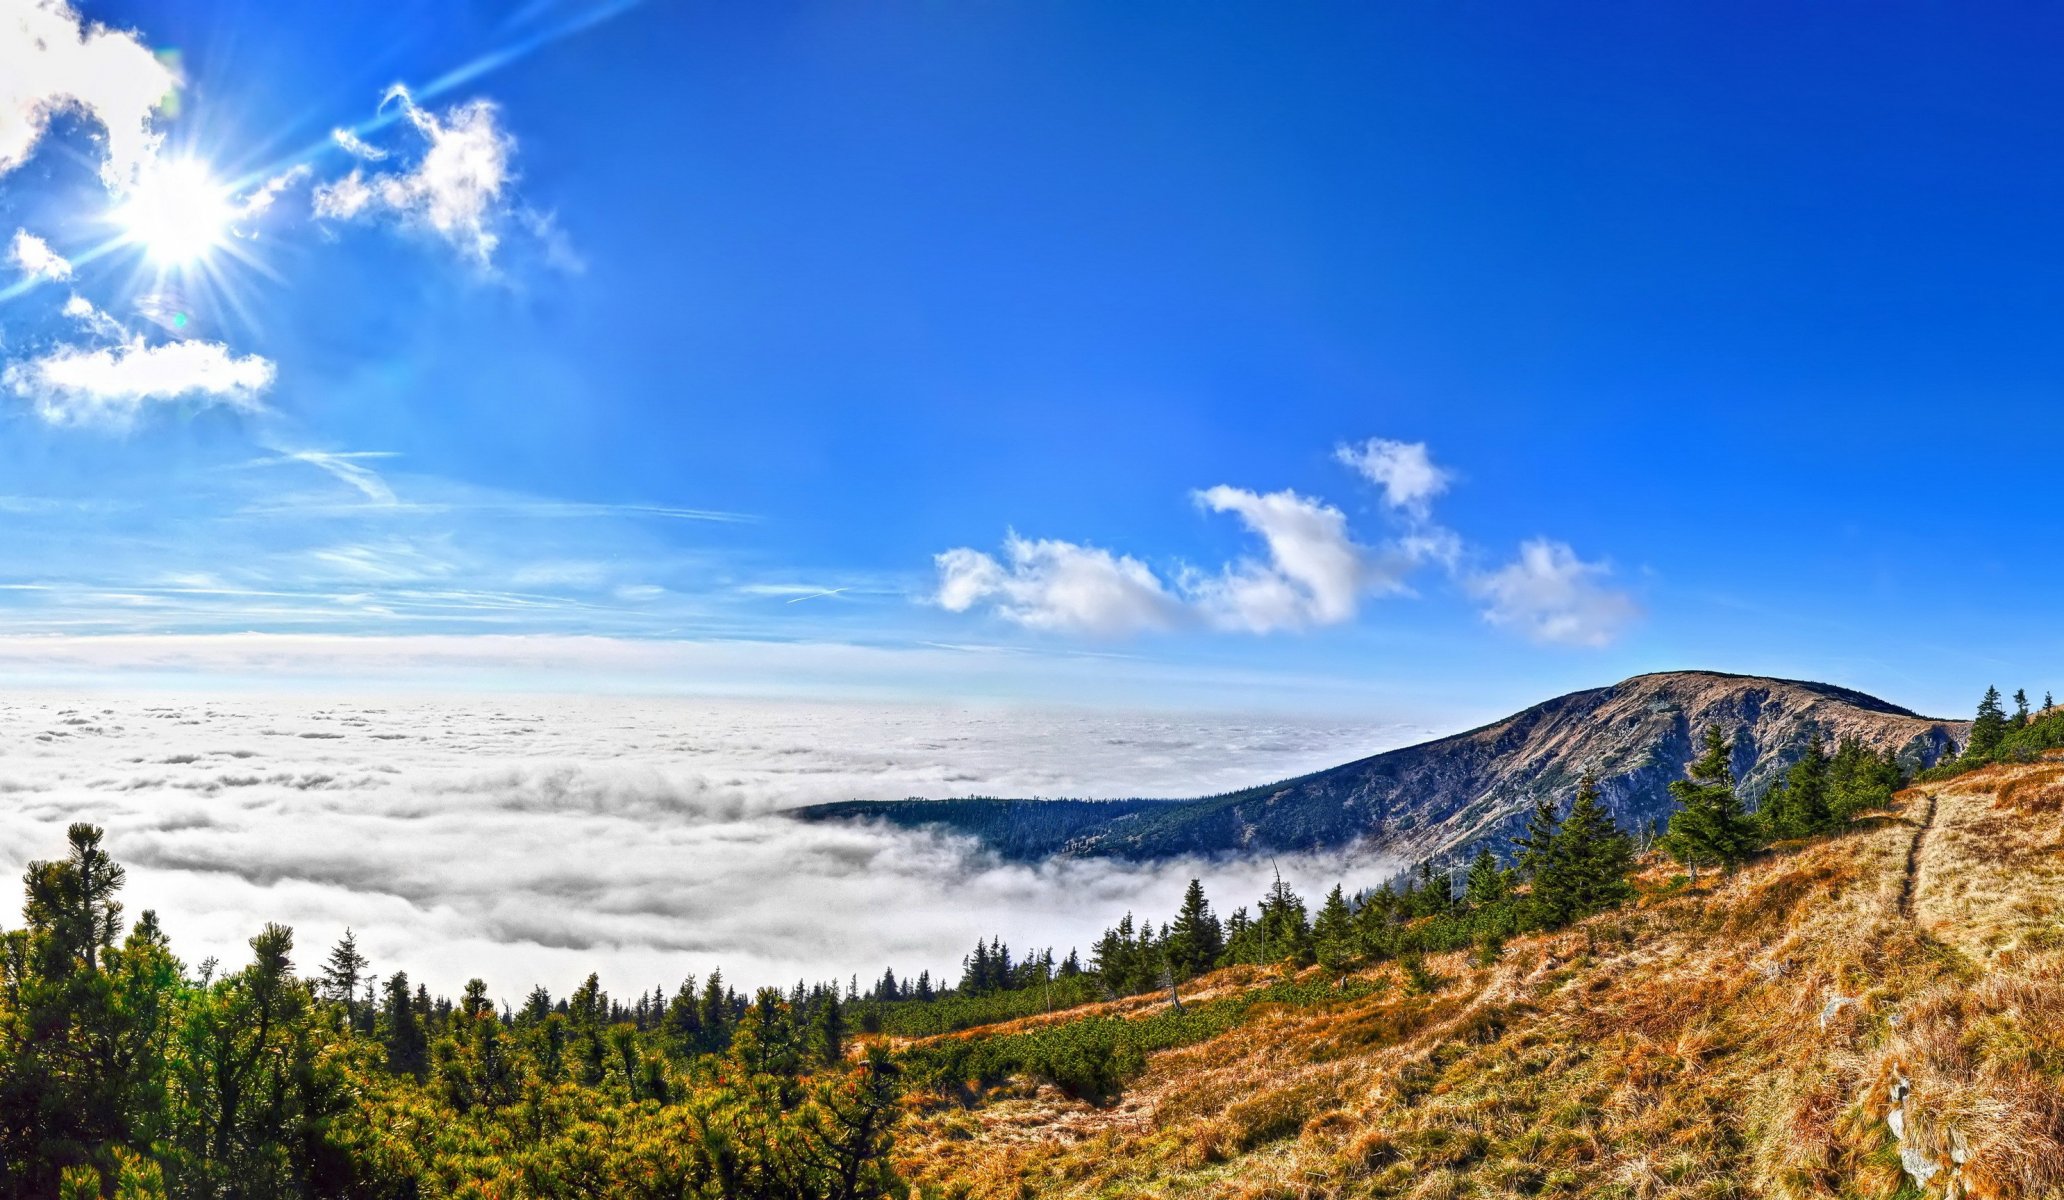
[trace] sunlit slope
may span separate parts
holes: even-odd
[[[1645,875],[1641,902],[1558,934],[1516,940],[1487,968],[1456,955],[1428,962],[1444,983],[1434,995],[1411,995],[1393,965],[1371,971],[1375,992],[1328,1006],[1255,1006],[1231,1032],[1155,1056],[1118,1102],[1103,1109],[1029,1086],[924,1113],[902,1143],[908,1169],[943,1192],[985,1196],[1447,1196],[1533,1194],[1645,1197],[1897,1195],[2039,1196],[2057,1194],[2064,1166],[2064,928],[2053,909],[2064,864],[2064,766],[1993,769],[1934,789],[1904,792],[1897,812],[1868,818],[1845,836],[1768,854],[1732,878],[1692,893],[1664,867]],[[1122,1006],[1141,1017],[1157,1003],[1138,999]],[[1227,972],[1205,984],[1240,986]]]
[[[1559,696],[1472,731],[1375,755],[1297,778],[1220,795],[1181,801],[1072,802],[1007,800],[873,801],[822,805],[799,811],[805,819],[861,819],[937,828],[978,837],[1006,858],[1027,859],[1064,855],[1139,859],[1313,850],[1359,843],[1407,861],[1443,856],[1510,836],[1538,796],[1567,796],[1586,773],[1597,776],[1605,802],[1626,830],[1664,818],[1672,803],[1667,789],[1696,754],[1694,732],[1715,725],[1734,732],[1733,768],[1745,797],[1759,797],[1818,735],[1830,747],[1845,739],[1900,756],[1910,769],[1931,764],[1962,734],[1962,723],[1930,719],[1862,693],[1826,684],[1689,670],[1643,675],[1613,685]]]

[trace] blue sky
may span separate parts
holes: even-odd
[[[2064,83],[2047,54],[2064,16],[1909,6],[1605,6],[1309,5],[476,3],[379,6],[85,4],[103,55],[30,62],[20,28],[57,10],[0,0],[0,84],[0,431],[0,668],[19,679],[383,676],[441,682],[1292,708],[1463,720],[1644,670],[1694,666],[1836,680],[1929,710],[1961,714],[1989,681],[2042,691],[2060,649],[2046,603],[2060,582],[2045,486],[2056,458]],[[176,105],[137,108],[149,55],[170,50]],[[200,217],[163,201],[178,170],[204,180]]]

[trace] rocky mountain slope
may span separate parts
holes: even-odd
[[[1994,1198],[2056,1196],[2064,1186],[2064,933],[2056,890],[2064,874],[2064,763],[1988,768],[1901,794],[1893,811],[1863,817],[1845,834],[1761,855],[1740,872],[1691,889],[1675,866],[1651,859],[1635,903],[1559,932],[1515,939],[1492,958],[1460,952],[1426,960],[1427,987],[1391,963],[1369,969],[1330,1006],[1261,1006],[1237,1029],[1154,1056],[1118,1101],[1099,1106],[1023,1083],[919,1114],[900,1142],[906,1171],[946,1195],[1035,1197],[1599,1196],[1638,1200],[1727,1196]],[[1240,966],[1196,982],[1191,999],[1274,983],[1275,973]],[[1165,996],[1097,1006],[1104,1018],[1140,1020],[1168,1007]]]
[[[1704,672],[1672,672],[1637,676],[1615,685],[1563,695],[1478,729],[1374,756],[1307,776],[1214,797],[1180,801],[1052,802],[1066,807],[1044,808],[1039,802],[992,800],[849,802],[802,810],[806,819],[880,819],[907,826],[933,826],[982,838],[1007,857],[1030,859],[1053,855],[1112,856],[1134,859],[1320,849],[1359,843],[1409,860],[1463,853],[1482,840],[1502,842],[1539,795],[1567,796],[1585,772],[1595,773],[1622,827],[1639,829],[1668,815],[1668,783],[1682,776],[1706,727],[1717,724],[1735,742],[1734,767],[1745,796],[1758,798],[1818,733],[1830,744],[1851,736],[1880,751],[1890,748],[1918,764],[1930,764],[1964,735],[1965,723],[1930,719],[1859,692],[1824,684]]]

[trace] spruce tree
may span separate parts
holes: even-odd
[[[1259,921],[1264,960],[1271,961],[1289,959],[1300,964],[1307,962],[1311,953],[1310,930],[1304,901],[1278,876],[1261,904]]]
[[[1772,839],[1805,837],[1824,832],[1833,825],[1831,794],[1832,765],[1826,756],[1824,745],[1817,730],[1812,736],[1806,754],[1789,768],[1780,783],[1767,794],[1758,814],[1766,836]]]
[[[421,1076],[427,1065],[427,1040],[405,972],[396,972],[386,984],[386,1053],[388,1069],[394,1073]]]
[[[829,1066],[837,1066],[844,1058],[845,1028],[842,1007],[834,990],[819,1007],[814,1024],[813,1036],[814,1048],[821,1062]]]
[[[1633,847],[1603,803],[1596,780],[1586,775],[1571,808],[1557,830],[1548,870],[1550,899],[1560,920],[1567,922],[1610,908],[1631,898],[1633,893],[1627,877],[1633,866]]]
[[[1975,763],[1989,761],[1998,749],[2007,731],[2007,717],[2001,705],[2000,693],[1996,687],[1988,688],[1978,707],[1962,756],[1964,760]]]
[[[1548,861],[1559,821],[1556,803],[1550,795],[1539,796],[1519,837],[1514,840],[1515,866],[1520,875],[1529,880],[1536,880]]]
[[[1329,971],[1340,972],[1354,959],[1358,947],[1353,912],[1345,898],[1343,887],[1337,883],[1323,902],[1312,930],[1312,939],[1317,962]]]
[[[1466,881],[1464,899],[1471,908],[1479,911],[1497,906],[1509,898],[1510,886],[1508,876],[1499,866],[1495,856],[1487,846],[1481,848],[1472,862]]]
[[[1200,879],[1191,879],[1181,907],[1170,929],[1168,955],[1170,967],[1180,979],[1190,978],[1210,970],[1224,949],[1221,925],[1206,900]]]
[[[1706,864],[1730,871],[1747,858],[1757,844],[1755,828],[1736,795],[1730,759],[1733,748],[1716,726],[1707,726],[1701,756],[1689,767],[1687,779],[1673,781],[1668,787],[1680,806],[1671,816],[1663,842],[1666,850],[1690,869],[1695,887],[1698,867]]]
[[[2026,690],[2017,688],[2013,698],[2015,702],[2015,711],[2012,718],[2012,724],[2016,729],[2026,727],[2030,719],[2030,706]]]
[[[353,1010],[357,1002],[359,982],[369,976],[369,962],[357,948],[353,931],[348,928],[343,936],[331,952],[322,970],[322,994],[328,999],[344,1006],[348,1018],[353,1015]]]

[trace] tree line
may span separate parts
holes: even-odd
[[[348,933],[312,979],[297,972],[293,930],[270,924],[250,940],[251,961],[235,970],[182,964],[152,912],[126,927],[119,895],[125,877],[91,824],[71,826],[65,858],[29,865],[22,927],[0,934],[0,1195],[15,1200],[340,1197],[405,1200],[456,1195],[738,1197],[865,1200],[903,1191],[888,1160],[902,1069],[880,1050],[849,1056],[842,998],[834,985],[741,997],[717,976],[626,1005],[609,999],[592,976],[562,1000],[534,990],[521,1009],[497,1011],[476,979],[457,1003],[435,999],[399,971],[377,984]]]
[[[1978,704],[1966,741],[1957,754],[1950,755],[1918,777],[1925,781],[1941,780],[1991,764],[2033,761],[2047,751],[2064,748],[2064,709],[2059,709],[2046,691],[2039,708],[2033,708],[2025,688],[2014,691],[2012,712],[2007,709],[1998,688],[1989,686]]]

